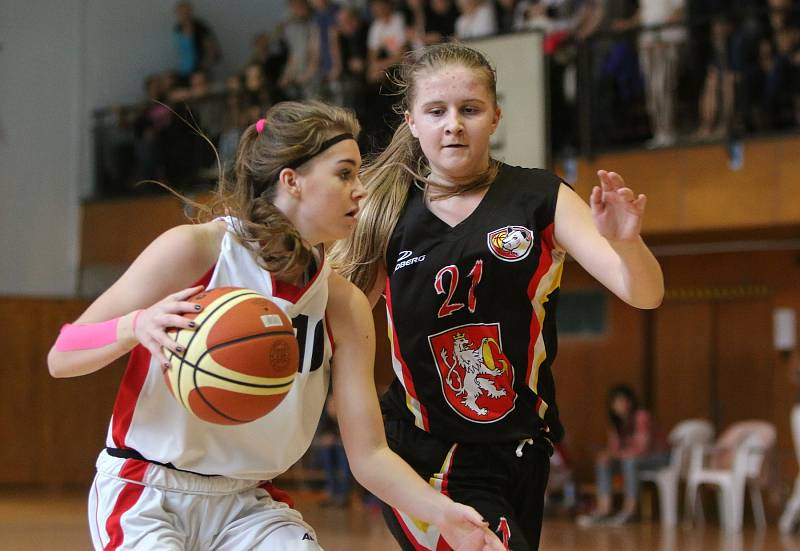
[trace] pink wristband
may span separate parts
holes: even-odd
[[[120,318],[97,323],[77,324],[66,324],[62,327],[55,344],[56,350],[63,352],[92,349],[104,347],[117,341],[117,326]]]

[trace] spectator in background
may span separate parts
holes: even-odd
[[[800,68],[800,28],[792,26],[787,26],[774,31],[774,41],[763,38],[760,45],[759,76],[755,93],[754,117],[756,129],[761,131],[782,129],[798,124],[797,115],[798,89],[798,72]]]
[[[364,115],[364,94],[366,85],[367,55],[367,30],[365,25],[354,8],[342,7],[337,14],[337,25],[335,30],[337,41],[337,48],[332,77],[333,81],[338,83],[337,103],[348,108],[355,110],[361,120]]]
[[[650,119],[653,138],[647,142],[648,147],[662,147],[672,145],[675,141],[675,98],[680,58],[680,48],[686,37],[686,29],[681,26],[668,26],[660,29],[662,25],[679,24],[683,21],[685,0],[640,0],[638,12],[630,19],[617,21],[615,28],[620,31],[633,29],[640,25],[644,27],[639,34],[639,62],[644,78],[647,111]]]
[[[278,34],[260,33],[254,38],[250,63],[255,63],[261,65],[265,77],[266,85],[270,95],[276,102],[284,99],[278,85],[280,78],[283,73],[288,57],[288,52],[285,44]]]
[[[494,0],[495,17],[497,24],[497,32],[501,34],[509,33],[514,31],[514,23],[516,12],[516,7],[520,1],[516,0]]]
[[[135,150],[138,169],[137,180],[163,180],[165,176],[165,171],[163,155],[166,132],[173,122],[173,112],[164,103],[167,99],[164,85],[166,81],[162,75],[153,75],[146,79],[144,85],[146,97],[139,115],[134,122],[134,128]]]
[[[650,413],[639,407],[638,401],[632,389],[625,385],[618,385],[608,392],[608,411],[609,421],[607,449],[600,453],[596,460],[597,504],[593,514],[578,517],[579,524],[585,526],[600,524],[620,525],[632,521],[637,511],[639,490],[638,470],[659,468],[667,465],[669,461],[669,453],[666,447],[666,442],[657,429]],[[624,501],[622,509],[617,515],[612,516],[612,473],[619,468],[622,472],[624,480]]]
[[[269,107],[272,103],[264,74],[262,65],[255,63],[250,63],[245,67],[244,74],[244,87],[243,91],[245,108],[248,114],[248,120],[252,123],[258,120]]]
[[[312,97],[322,99],[331,100],[333,93],[330,85],[335,53],[337,49],[335,30],[337,14],[339,6],[328,0],[312,0],[313,9],[311,18],[312,26],[310,49],[312,64],[314,70],[311,82],[311,91]]]
[[[404,19],[406,30],[406,41],[411,48],[415,49],[424,46],[425,24],[425,9],[427,2],[424,0],[403,0],[400,4],[400,12]]]
[[[178,54],[178,62],[177,73],[181,85],[188,86],[191,74],[200,69],[210,74],[214,66],[219,60],[221,56],[220,48],[212,30],[206,23],[194,17],[192,4],[187,1],[179,1],[175,7],[176,22],[173,33]]]
[[[460,14],[455,23],[455,29],[456,37],[460,39],[478,38],[496,34],[498,30],[495,14],[493,7],[488,0],[458,0],[458,6],[460,10]]]
[[[426,3],[425,22],[425,33],[423,38],[424,44],[429,45],[449,41],[455,34],[455,23],[459,15],[459,12],[453,0],[430,0]]]
[[[227,78],[225,85],[226,89],[225,96],[225,111],[223,121],[223,129],[219,138],[218,147],[221,162],[223,166],[223,172],[227,172],[233,165],[241,134],[248,124],[243,102],[243,90],[242,79],[238,74]]]
[[[711,26],[711,52],[704,85],[699,100],[700,125],[695,135],[697,140],[720,139],[726,135],[731,126],[734,103],[735,81],[735,72],[731,39],[733,27],[728,17],[721,15],[713,20]]]
[[[624,140],[624,133],[643,125],[637,120],[637,110],[630,107],[638,104],[644,98],[644,86],[638,63],[635,41],[635,35],[632,31],[612,34],[620,20],[629,20],[636,10],[635,0],[598,0],[591,3],[592,10],[578,30],[579,40],[590,42],[592,82],[590,114],[593,140],[602,145],[607,145]]]
[[[368,65],[367,78],[372,83],[381,83],[385,77],[385,71],[392,65],[400,61],[402,54],[407,48],[405,24],[402,15],[394,9],[390,0],[371,0],[371,11],[373,19],[368,31],[367,41],[368,53]]]
[[[396,122],[392,108],[395,99],[387,89],[390,83],[386,70],[400,61],[404,52],[408,50],[406,31],[403,16],[394,7],[390,0],[372,0],[370,6],[373,19],[368,31],[367,42],[368,54],[367,77],[367,117],[364,121],[366,139],[373,140],[366,146],[367,152],[383,148],[388,142]]]
[[[307,99],[310,95],[310,83],[316,68],[313,64],[310,48],[312,29],[310,7],[306,0],[287,0],[288,16],[282,27],[288,55],[286,65],[279,82],[279,86],[288,99],[295,100]]]

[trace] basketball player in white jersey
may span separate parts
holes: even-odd
[[[355,287],[330,270],[321,244],[347,236],[354,226],[359,200],[366,195],[358,176],[361,160],[357,144],[358,124],[351,112],[319,103],[279,103],[242,135],[232,182],[221,181],[213,203],[205,209],[206,223],[176,227],[159,236],[134,262],[129,269],[72,324],[65,325],[47,359],[54,377],[72,377],[94,372],[132,351],[114,407],[105,449],[100,453],[89,501],[90,530],[95,549],[319,550],[316,533],[268,482],[298,460],[310,445],[332,377],[342,435],[354,475],[368,490],[396,508],[438,527],[450,546],[461,549],[499,550],[503,548],[474,509],[457,503],[433,489],[386,445],[373,379],[374,332],[368,299]],[[180,315],[201,309],[189,299],[201,289],[226,286],[249,287],[273,299],[293,320],[300,346],[301,365],[289,394],[271,413],[254,422],[233,426],[210,424],[195,417],[172,399],[161,375],[168,366],[165,349],[180,355],[182,350],[165,332],[170,327],[192,329],[192,323]]]

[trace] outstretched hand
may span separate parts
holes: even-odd
[[[199,304],[188,302],[188,299],[201,291],[204,286],[195,286],[172,294],[148,308],[140,311],[135,320],[133,331],[136,338],[152,355],[152,356],[161,366],[169,366],[164,350],[170,350],[179,354],[183,352],[179,345],[167,335],[166,331],[171,328],[194,329],[194,323],[181,315],[185,313],[197,313],[202,309]]]
[[[442,535],[449,545],[456,551],[506,551],[505,547],[498,537],[488,529],[487,524],[476,510],[471,507],[457,503],[452,503],[444,512],[444,518],[439,527]]]
[[[599,170],[597,173],[600,180],[600,186],[596,186],[591,190],[590,203],[593,219],[600,234],[610,241],[628,241],[636,238],[640,235],[643,216],[647,199],[642,193],[636,196],[630,188],[626,187],[623,179],[618,173]]]

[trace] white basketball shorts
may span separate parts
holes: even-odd
[[[89,523],[94,549],[107,551],[118,550],[195,550],[242,551],[246,550],[295,551],[321,551],[315,533],[298,512],[285,503],[273,499],[262,483],[216,476],[209,477],[177,470],[140,460],[112,457],[103,451],[97,460],[97,472],[89,496]]]

